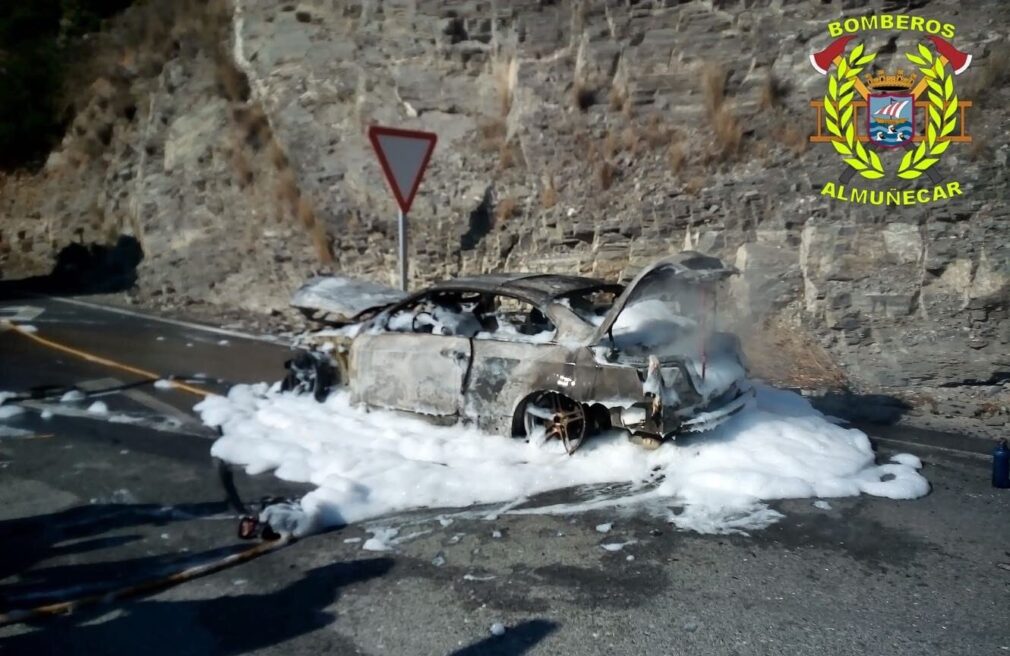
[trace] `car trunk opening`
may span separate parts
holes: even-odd
[[[715,320],[718,310],[718,287],[720,282],[736,272],[733,268],[724,266],[718,259],[690,252],[658,261],[641,272],[626,289],[597,328],[593,343],[609,346],[622,356],[633,359],[655,355],[659,357],[701,355],[708,337],[715,329]]]
[[[593,343],[606,349],[608,360],[636,366],[655,380],[646,380],[646,387],[655,387],[654,393],[664,397],[677,394],[684,403],[684,375],[689,378],[694,391],[704,400],[716,397],[744,375],[736,341],[731,336],[717,332],[719,284],[737,271],[717,260],[691,251],[655,262],[638,275],[617,300],[597,330]],[[650,368],[649,359],[656,361]]]

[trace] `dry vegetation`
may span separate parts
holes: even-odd
[[[671,172],[675,175],[679,174],[683,169],[686,163],[687,157],[682,144],[678,143],[672,143],[667,150],[667,157],[670,169]]]
[[[714,137],[714,144],[716,148],[714,155],[717,160],[725,161],[733,159],[739,154],[743,136],[743,130],[741,125],[726,102],[725,87],[727,76],[726,72],[722,67],[715,65],[707,65],[702,68],[701,75],[701,88],[706,110],[710,119]]]
[[[500,200],[495,207],[495,224],[499,226],[503,225],[508,219],[514,216],[518,213],[518,202],[514,197],[510,196]]]
[[[265,186],[273,184],[277,221],[291,220],[302,229],[311,242],[320,262],[327,265],[333,261],[331,241],[325,226],[308,199],[302,194],[288,156],[275,138],[267,116],[260,105],[251,99],[249,81],[232,59],[228,44],[231,30],[231,4],[226,0],[153,0],[134,5],[115,20],[115,28],[98,34],[90,48],[94,56],[81,61],[74,69],[77,88],[68,90],[76,116],[70,128],[74,137],[64,155],[64,160],[74,167],[80,167],[105,156],[119,121],[147,120],[148,98],[134,97],[138,89],[145,94],[158,83],[164,65],[175,57],[201,55],[211,59],[216,93],[229,103],[231,123],[228,143],[222,145],[230,163],[235,183],[245,190],[261,182]],[[156,156],[160,147],[153,141],[143,145],[148,156]]]
[[[540,197],[541,208],[548,209],[558,204],[559,196],[553,175],[545,175],[545,177]]]
[[[497,90],[500,116],[503,120],[507,117],[511,110],[514,97],[514,89],[518,63],[514,57],[510,59],[497,61],[494,70],[495,85]]]
[[[604,160],[597,165],[597,178],[600,188],[605,191],[609,189],[613,184],[617,171],[615,166],[609,161]]]
[[[761,89],[761,93],[759,105],[762,110],[771,110],[781,107],[784,98],[788,90],[787,86],[773,74],[769,73],[765,79]]]
[[[674,132],[665,122],[659,114],[654,113],[649,116],[643,131],[643,135],[647,144],[652,148],[658,148],[669,144],[673,136]]]
[[[641,140],[638,133],[633,124],[629,124],[622,132],[622,143],[625,150],[633,156],[637,154]]]
[[[683,189],[686,194],[695,196],[705,187],[705,179],[700,176],[693,176],[685,182]]]
[[[498,152],[505,141],[506,131],[506,125],[504,120],[500,118],[493,118],[484,120],[478,124],[478,149],[484,153],[493,153]]]
[[[611,110],[617,112],[624,112],[628,111],[629,103],[628,93],[626,87],[613,85],[609,93],[609,105]]]
[[[773,138],[780,144],[792,152],[796,156],[802,155],[807,149],[809,145],[809,132],[801,130],[794,125],[784,120],[782,125],[773,132]]]

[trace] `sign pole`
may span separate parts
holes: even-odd
[[[407,249],[407,241],[408,237],[407,228],[407,218],[402,209],[398,211],[399,254],[399,263],[400,285],[403,291],[408,291],[408,272]]]

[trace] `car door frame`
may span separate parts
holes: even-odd
[[[385,329],[391,314],[421,301],[429,294],[419,293],[391,308],[373,324],[373,329],[358,335],[350,347],[351,389],[352,401],[370,406],[444,417],[460,416],[463,406],[463,395],[472,361],[473,350],[470,338],[428,333],[390,331]],[[447,379],[455,383],[446,386]]]

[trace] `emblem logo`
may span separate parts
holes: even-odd
[[[831,144],[845,165],[836,182],[827,183],[821,193],[843,201],[884,205],[928,203],[963,193],[958,182],[945,180],[938,162],[951,144],[972,141],[966,130],[966,109],[972,106],[971,101],[961,100],[955,91],[954,78],[970,67],[971,55],[957,50],[948,40],[929,33],[925,38],[932,48],[921,42],[902,57],[913,67],[901,66],[889,71],[872,66],[878,55],[866,52],[865,43],[859,42],[846,53],[848,46],[857,36],[850,34],[837,36],[849,26],[847,22],[829,25],[829,33],[837,37],[826,48],[809,56],[815,70],[827,77],[827,90],[822,99],[810,102],[817,111],[817,130],[809,141]],[[862,179],[876,180],[890,176],[912,181],[924,176],[934,185],[932,189],[892,189],[887,192],[845,187],[858,174]],[[939,22],[919,19],[919,26],[942,28]],[[895,25],[894,16],[881,15],[879,24]],[[944,34],[953,34],[953,26],[945,23],[942,27]],[[855,22],[849,30],[859,32],[860,22]]]
[[[914,98],[910,92],[916,77],[905,75],[903,70],[899,69],[895,75],[879,74],[876,78],[867,77],[867,86],[875,92],[867,96],[868,108],[866,115],[866,131],[872,143],[884,147],[902,147],[906,149],[912,148],[911,141],[913,134],[913,106]]]

